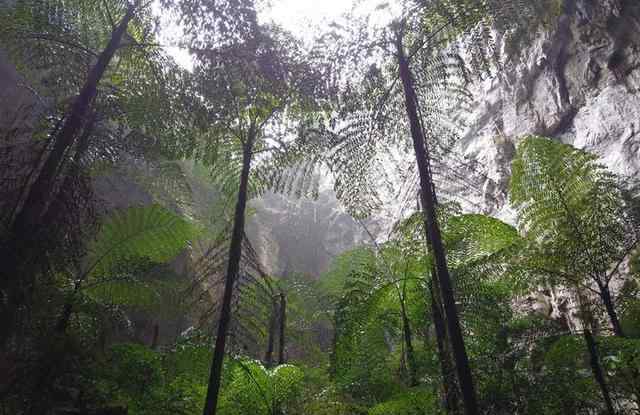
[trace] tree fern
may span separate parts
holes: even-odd
[[[0,215],[6,222],[7,236],[2,247],[2,255],[6,264],[2,279],[3,291],[13,303],[4,312],[9,321],[15,321],[14,312],[29,303],[31,288],[48,268],[47,258],[64,257],[80,258],[83,253],[66,251],[67,240],[74,240],[70,245],[79,245],[83,227],[90,227],[92,219],[91,195],[84,197],[82,193],[91,186],[78,186],[84,177],[86,155],[115,154],[103,151],[108,144],[98,139],[120,137],[123,131],[136,129],[136,137],[176,131],[185,125],[176,119],[182,105],[156,107],[162,114],[144,113],[144,120],[134,109],[135,105],[145,104],[142,92],[158,92],[164,98],[172,98],[182,88],[173,88],[177,82],[179,71],[165,71],[163,66],[171,64],[160,53],[141,46],[154,39],[154,24],[148,3],[117,1],[94,2],[78,1],[67,2],[22,0],[3,4],[0,11],[4,23],[0,36],[8,46],[9,55],[41,93],[51,99],[45,109],[46,121],[42,127],[47,133],[38,132],[34,138],[49,136],[50,152],[42,148],[41,156],[32,160],[25,174],[7,189],[10,200],[5,206],[10,210]],[[21,152],[31,149],[18,145],[4,155],[9,160],[19,159]],[[13,162],[3,164],[0,177],[15,175],[9,169]],[[118,87],[123,78],[131,81],[125,86],[135,94],[130,96]],[[51,232],[45,227],[45,223],[57,223],[62,232]],[[116,133],[93,134],[105,129]],[[55,84],[55,88],[48,88],[46,82]],[[64,96],[56,96],[54,92],[62,92]],[[163,148],[176,147],[175,143]],[[8,330],[13,330],[11,322]]]
[[[4,24],[0,34],[13,61],[18,67],[21,73],[41,95],[53,102],[47,110],[55,114],[64,112],[74,94],[81,88],[89,68],[111,36],[111,32],[125,12],[128,2],[120,0],[113,0],[96,2],[84,0],[60,1],[19,0],[13,4],[5,4],[1,10]],[[106,117],[149,137],[174,137],[166,148],[176,149],[180,143],[187,144],[185,138],[176,139],[178,134],[184,135],[186,118],[178,118],[179,111],[191,102],[185,94],[189,87],[183,72],[166,54],[155,39],[156,23],[151,9],[148,5],[137,9],[135,17],[128,26],[126,38],[117,49],[118,65],[109,68],[98,86],[98,106]]]
[[[255,361],[243,360],[234,360],[233,365],[233,371],[230,375],[232,379],[222,392],[222,398],[220,404],[220,411],[224,414],[242,414],[251,412],[256,414],[275,415],[284,411],[297,400],[303,384],[303,375],[300,369],[291,365],[282,365],[270,370]]]
[[[194,150],[199,160],[211,166],[213,178],[219,182],[221,189],[234,189],[236,204],[226,272],[212,369],[204,412],[208,415],[216,412],[218,394],[236,284],[240,282],[245,213],[248,199],[265,184],[253,180],[258,170],[258,178],[281,182],[280,174],[299,163],[304,152],[292,151],[305,140],[288,135],[288,121],[300,119],[318,108],[317,101],[318,90],[314,86],[315,74],[297,41],[289,34],[277,27],[258,24],[253,1],[216,4],[214,11],[208,2],[194,1],[179,2],[167,1],[179,9],[190,49],[195,54],[194,76],[198,84],[197,92],[203,102],[200,129]],[[265,173],[260,167],[265,165],[272,165]]]
[[[533,244],[530,266],[550,279],[596,293],[602,301],[616,334],[622,334],[615,308],[615,302],[609,287],[611,282],[622,277],[620,266],[636,248],[638,243],[638,229],[634,218],[632,206],[627,200],[622,180],[608,171],[599,163],[595,155],[540,137],[528,137],[519,146],[517,156],[513,163],[513,175],[511,183],[511,201],[518,210],[518,221],[522,231]]]
[[[176,289],[175,281],[150,278],[150,269],[177,256],[197,234],[197,228],[181,217],[157,205],[146,207],[132,207],[125,211],[116,212],[103,223],[98,234],[92,243],[84,265],[71,281],[70,294],[57,325],[57,330],[64,332],[74,307],[78,300],[77,295],[82,291],[93,300],[106,305],[135,306],[150,309],[156,308],[161,298],[168,299],[172,297],[170,293]]]

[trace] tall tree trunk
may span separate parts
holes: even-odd
[[[281,365],[285,363],[285,349],[286,341],[285,343],[286,319],[286,309],[287,305],[285,293],[281,292],[280,297],[279,334],[279,349],[278,364]]]
[[[113,32],[108,44],[89,73],[81,91],[74,101],[68,115],[55,138],[54,146],[30,190],[23,207],[14,220],[13,228],[14,232],[19,232],[37,224],[43,213],[50,198],[56,176],[63,162],[67,151],[73,143],[78,132],[82,129],[96,94],[98,85],[121,43],[123,36],[126,32],[129,24],[135,13],[136,6],[132,4],[128,8],[126,13],[122,20]]]
[[[431,310],[435,329],[439,360],[441,372],[444,402],[446,413],[450,415],[457,414],[459,409],[458,405],[457,386],[455,380],[455,373],[452,363],[450,354],[447,348],[447,340],[446,325],[443,317],[441,302],[438,293],[437,281],[435,277],[435,270],[432,270],[432,281],[429,285],[431,297]]]
[[[231,315],[231,305],[234,287],[240,265],[245,219],[245,212],[247,200],[248,184],[251,164],[252,154],[256,133],[253,127],[251,127],[246,142],[243,147],[243,158],[239,189],[237,197],[231,243],[229,253],[229,258],[226,276],[220,317],[218,326],[213,358],[203,415],[215,415],[217,407],[218,396],[221,382],[222,368],[228,331]]]
[[[412,333],[409,319],[407,315],[404,293],[400,300],[402,319],[402,324],[405,347],[406,357],[409,375],[409,383],[412,387],[418,385],[417,374],[417,367],[412,340]]]
[[[156,349],[158,345],[159,333],[159,324],[154,322],[153,326],[152,339],[150,346],[150,348],[154,350]]]
[[[613,331],[615,336],[625,337],[623,330],[616,312],[611,293],[608,284],[600,285],[600,296],[602,300],[609,318]]]
[[[398,36],[397,48],[399,68],[405,96],[405,104],[410,126],[413,143],[420,179],[421,191],[424,207],[425,225],[427,229],[427,238],[429,242],[434,256],[438,282],[439,282],[449,336],[465,409],[466,415],[475,415],[479,413],[471,370],[466,352],[456,306],[444,248],[436,215],[435,203],[433,191],[433,183],[430,171],[426,144],[417,110],[417,100],[409,67],[402,43],[402,37]]]
[[[8,297],[5,306],[0,309],[0,318],[3,322],[4,330],[0,330],[0,347],[4,346],[13,332],[19,310],[28,300],[31,287],[34,281],[34,269],[32,261],[42,254],[36,250],[41,232],[41,223],[50,202],[55,196],[55,180],[65,160],[65,155],[85,123],[97,91],[97,87],[118,48],[131,20],[135,14],[136,6],[132,4],[119,24],[114,30],[108,44],[89,73],[83,87],[73,103],[63,124],[54,137],[54,146],[25,198],[25,202],[14,218],[9,232],[10,238],[2,250],[2,274],[0,280],[0,292],[4,291]]]
[[[45,415],[48,411],[48,400],[51,382],[54,378],[59,368],[61,362],[64,362],[65,355],[59,356],[54,356],[46,350],[37,365],[36,377],[31,392],[31,398],[29,407],[27,413],[29,415]],[[74,289],[65,303],[61,313],[55,325],[53,334],[44,341],[52,342],[49,346],[55,346],[54,342],[64,341],[66,338],[66,331],[73,313],[73,302],[81,286],[81,280],[75,284]],[[51,347],[52,350],[59,350],[61,347]],[[61,349],[66,351],[66,348]]]
[[[610,289],[608,284],[602,284],[600,287],[600,297],[604,304],[615,336],[622,337],[626,337],[618,317],[613,300]],[[637,386],[640,379],[640,373],[631,359],[625,359],[625,363],[630,368],[632,388],[635,393],[636,404],[640,410],[640,392]]]
[[[55,376],[57,367],[59,361],[51,357],[47,351],[38,364],[37,376],[32,393],[33,398],[31,407],[29,408],[30,414],[42,414],[46,412],[47,405],[46,398],[48,395],[49,386],[51,379]],[[64,188],[72,185],[74,178],[78,177],[81,173],[81,160],[88,149],[89,145],[89,139],[94,130],[97,115],[94,111],[90,116],[83,133],[80,137],[73,160],[73,164],[69,170],[62,186]],[[73,312],[73,304],[75,299],[83,284],[86,274],[83,274],[76,282],[72,291],[63,306],[62,311],[54,328],[53,334],[49,340],[54,341],[59,341],[65,338],[67,328]],[[53,204],[50,203],[44,216],[46,223],[55,223],[59,212]]]
[[[442,399],[445,412],[449,415],[454,415],[459,413],[459,392],[457,384],[454,366],[448,346],[448,339],[446,326],[440,293],[441,291],[438,282],[435,267],[432,263],[430,274],[431,278],[428,284],[429,296],[431,299],[431,316],[434,323],[438,353],[442,379]],[[422,211],[421,192],[418,192],[417,205],[417,211]],[[428,245],[429,253],[432,248]],[[427,232],[426,225],[424,231]]]
[[[277,303],[273,297],[270,311],[268,333],[267,345],[267,349],[265,355],[265,364],[267,368],[271,368],[273,364],[273,355],[275,339],[276,334],[277,316]]]
[[[593,374],[596,381],[597,382],[603,396],[607,410],[607,415],[616,415],[610,395],[609,391],[600,362],[595,340],[593,337],[591,330],[585,327],[583,331],[583,335],[586,342],[590,357],[590,363]]]
[[[606,413],[609,415],[616,415],[611,398],[604,372],[602,368],[597,348],[596,342],[593,336],[591,329],[594,325],[594,323],[589,305],[584,296],[580,287],[576,287],[577,296],[580,312],[582,316],[583,331],[583,335],[589,355],[591,368],[594,378],[600,389],[607,409]]]

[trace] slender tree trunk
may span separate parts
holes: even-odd
[[[576,289],[579,307],[582,317],[583,331],[583,335],[589,355],[591,368],[594,378],[600,389],[607,409],[606,413],[609,415],[616,415],[611,398],[604,372],[602,368],[597,348],[596,342],[593,336],[591,329],[594,325],[592,315],[588,303],[585,299],[580,287],[575,287]]]
[[[100,55],[95,65],[91,70],[80,93],[74,101],[69,113],[55,138],[54,146],[41,171],[30,190],[25,202],[24,206],[15,219],[13,229],[17,232],[37,224],[49,201],[55,178],[64,160],[65,154],[74,141],[76,136],[83,126],[97,92],[97,88],[119,46],[131,20],[135,13],[135,5],[130,5],[123,19],[115,29],[107,46]]]
[[[337,372],[337,356],[338,334],[338,327],[339,327],[337,319],[334,314],[332,321],[333,325],[333,335],[331,341],[331,352],[329,356],[329,374],[331,379],[334,379]]]
[[[604,304],[615,336],[622,337],[626,337],[618,317],[613,300],[610,289],[608,284],[602,284],[600,287],[600,297]],[[636,403],[640,410],[640,394],[637,387],[640,377],[640,373],[631,359],[625,359],[625,363],[630,368],[632,388],[635,391]]]
[[[428,284],[429,294],[431,301],[431,311],[434,324],[442,379],[442,399],[445,410],[448,415],[454,415],[459,413],[459,394],[454,367],[448,345],[448,339],[446,326],[440,293],[441,291],[438,282],[435,267],[432,263],[430,274],[431,278]],[[418,192],[417,207],[418,212],[422,210],[421,196],[421,192]],[[427,250],[432,251],[429,245]],[[425,226],[425,233],[427,231]]]
[[[418,385],[415,354],[412,341],[412,333],[409,320],[406,311],[406,307],[404,298],[403,296],[400,300],[402,319],[402,324],[408,370],[409,374],[409,383],[412,387]]]
[[[603,396],[607,410],[607,415],[615,415],[616,413],[613,406],[609,391],[600,362],[595,340],[590,329],[586,328],[583,331],[583,335],[586,342],[590,357],[590,363],[593,374],[596,381],[597,382]]]
[[[0,347],[4,345],[13,331],[19,310],[28,300],[28,294],[34,278],[32,261],[40,254],[33,249],[39,245],[37,239],[41,237],[40,230],[42,219],[53,196],[55,188],[55,180],[65,159],[68,150],[74,142],[76,136],[84,125],[97,92],[97,87],[118,48],[130,22],[135,13],[136,5],[130,5],[123,19],[115,29],[108,44],[89,73],[83,87],[73,103],[63,124],[54,137],[54,145],[33,184],[26,195],[24,204],[13,220],[9,234],[10,238],[2,252],[2,275],[0,279],[0,291],[4,291],[8,297],[5,306],[0,311],[0,318],[3,322],[4,330],[0,330]]]
[[[277,321],[276,319],[277,315],[277,303],[273,297],[270,311],[268,333],[267,345],[267,349],[265,355],[265,364],[267,368],[271,368],[273,364],[273,355],[275,339],[276,333],[275,334]]]
[[[254,140],[256,133],[252,127],[249,132],[243,151],[243,161],[233,227],[232,236],[229,253],[229,258],[226,276],[220,317],[218,326],[213,358],[203,415],[215,415],[217,407],[218,396],[221,382],[222,370],[229,324],[231,317],[231,305],[234,287],[238,272],[241,258],[242,242],[244,232],[245,214],[247,199],[248,185]]]
[[[439,289],[437,286],[437,281],[435,277],[435,270],[432,270],[432,281],[429,285],[431,297],[431,305],[432,317],[434,322],[440,367],[441,371],[444,402],[445,409],[447,414],[452,415],[458,413],[458,401],[456,391],[455,375],[449,352],[447,349],[447,338],[446,327],[442,311],[441,303],[438,294]]]
[[[153,326],[152,339],[150,346],[150,348],[154,350],[156,349],[158,345],[159,333],[159,324],[155,323]]]
[[[611,294],[610,289],[608,285],[600,285],[600,297],[604,304],[607,313],[615,336],[625,337],[623,330],[617,315]]]
[[[54,356],[46,350],[38,364],[36,374],[36,378],[31,391],[31,400],[27,415],[45,415],[48,410],[49,387],[58,369],[59,363],[64,361],[64,356]],[[73,313],[73,300],[79,291],[82,283],[78,282],[63,307],[62,311],[54,328],[53,335],[45,341],[55,342],[62,341],[66,338],[66,331]],[[53,350],[60,348],[57,347]]]
[[[282,291],[280,294],[280,310],[279,323],[279,349],[278,364],[281,365],[285,363],[285,349],[286,341],[285,343],[286,319],[286,296]]]
[[[40,359],[32,393],[32,402],[29,410],[31,414],[37,414],[44,413],[47,404],[46,399],[48,395],[48,387],[50,380],[55,374],[58,361],[45,352],[45,356]],[[62,186],[63,189],[67,188],[72,185],[74,178],[79,176],[81,169],[81,159],[87,151],[90,137],[93,132],[97,115],[94,111],[89,117],[89,119],[79,140],[73,160],[73,164],[69,170]],[[57,322],[54,327],[53,335],[48,340],[58,341],[64,338],[68,324],[73,313],[73,302],[75,297],[81,288],[83,280],[83,278],[77,281],[73,290],[63,307]],[[53,204],[48,206],[44,217],[46,223],[55,223],[59,212]]]
[[[82,159],[88,150],[90,142],[90,138],[94,131],[95,123],[97,119],[97,114],[93,111],[89,116],[83,132],[79,138],[74,156],[71,159],[71,165],[67,168],[65,168],[64,179],[59,189],[52,197],[52,201],[48,204],[42,217],[41,223],[46,224],[56,224],[69,215],[65,201],[76,197],[72,196],[64,196],[64,192],[72,191],[77,188],[77,184],[76,180],[80,179],[82,171]]]
[[[424,209],[425,222],[427,230],[427,237],[434,255],[438,281],[440,286],[446,321],[458,378],[462,394],[466,415],[475,415],[479,413],[472,373],[466,352],[447,263],[445,252],[436,215],[433,187],[433,183],[430,171],[426,144],[417,111],[417,100],[409,67],[402,43],[402,37],[398,36],[397,48],[399,68],[404,90],[406,110],[409,119],[415,154],[419,173]]]

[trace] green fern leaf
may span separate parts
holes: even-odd
[[[145,207],[132,207],[126,210],[115,213],[103,223],[97,237],[91,246],[90,265],[89,273],[94,276],[107,276],[119,264],[132,259],[145,258],[154,263],[163,263],[169,261],[181,252],[197,234],[197,228],[188,221],[176,214],[158,205],[152,205]]]

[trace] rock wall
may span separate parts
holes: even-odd
[[[508,59],[500,73],[473,88],[475,99],[469,127],[463,137],[460,148],[462,153],[475,160],[487,177],[484,181],[482,204],[487,212],[513,223],[513,215],[506,203],[510,166],[518,140],[529,133],[557,138],[563,142],[598,154],[606,165],[616,172],[627,175],[637,175],[640,171],[640,19],[640,3],[636,0],[564,0],[564,11],[552,29],[540,27],[530,43],[515,56]],[[469,198],[478,198],[470,193]]]
[[[262,263],[268,271],[275,275],[282,275],[293,272],[298,272],[317,277],[328,269],[333,259],[341,253],[354,247],[371,241],[367,231],[354,219],[342,210],[331,189],[324,189],[317,200],[301,199],[296,200],[271,193],[251,204],[255,212],[248,222],[247,233],[256,248]],[[379,230],[374,221],[370,221],[365,225],[374,235]]]
[[[564,0],[564,11],[553,28],[539,28],[530,43],[507,61],[501,73],[473,87],[475,99],[468,129],[461,140],[459,151],[478,163],[480,173],[469,170],[465,174],[474,175],[484,183],[479,201],[477,192],[469,192],[466,196],[481,205],[485,212],[515,224],[514,212],[509,207],[507,193],[511,166],[518,140],[529,134],[548,136],[597,154],[605,165],[618,174],[637,177],[640,173],[640,0]],[[565,291],[541,289],[527,298],[530,308],[561,322],[568,329],[580,329],[575,298]]]

